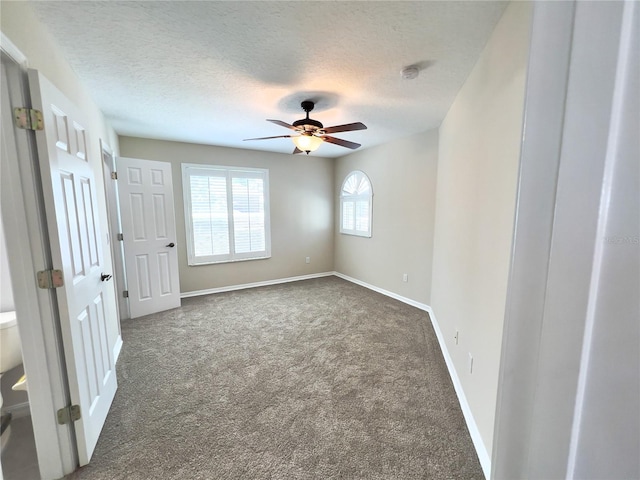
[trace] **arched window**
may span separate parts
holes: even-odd
[[[342,185],[340,197],[340,233],[367,237],[371,237],[372,233],[372,198],[373,194],[370,180],[364,172],[360,171],[353,171],[347,175]]]

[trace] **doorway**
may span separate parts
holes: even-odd
[[[8,349],[3,356],[8,354],[14,358],[3,359],[0,371],[0,397],[2,425],[1,440],[2,449],[0,478],[4,480],[40,480],[37,454],[27,391],[27,384],[23,365],[20,358],[21,344],[15,333],[18,329],[15,311],[15,305],[6,239],[6,233],[2,221],[0,221],[0,313],[2,320],[0,327],[0,335],[4,335],[2,349]]]

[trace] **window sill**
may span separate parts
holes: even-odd
[[[371,238],[373,234],[369,233],[360,233],[342,232],[338,232],[342,235],[352,236],[366,238]]]
[[[211,265],[231,263],[242,262],[247,261],[260,260],[271,259],[271,254],[266,256],[254,257],[247,258],[231,259],[220,260],[216,261],[201,262],[193,263],[188,261],[188,266],[198,266]]]

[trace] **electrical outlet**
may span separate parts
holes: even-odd
[[[469,366],[469,373],[472,374],[473,372],[473,357],[471,353],[469,352],[468,356],[469,356],[468,364]]]
[[[455,345],[458,345],[459,341],[459,332],[457,329],[454,337],[455,341]]]
[[[406,273],[404,273],[402,278],[403,282],[408,282],[408,274]]]
[[[307,256],[305,259],[305,263],[308,264],[310,264],[310,257]]]

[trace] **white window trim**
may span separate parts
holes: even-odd
[[[348,173],[341,184],[339,201],[340,205],[339,231],[341,234],[372,238],[372,222],[373,218],[372,214],[373,194],[373,188],[372,183],[367,174],[360,170],[355,170]],[[369,221],[368,230],[365,232],[353,229],[349,229],[343,228],[343,209],[345,198],[357,204],[357,201],[366,199],[368,201],[369,213]],[[347,180],[354,174],[360,174],[369,182],[370,192],[369,194],[354,195],[344,195],[343,192]]]
[[[216,165],[182,163],[183,200],[185,213],[185,225],[187,249],[188,265],[195,266],[253,260],[267,259],[271,257],[270,215],[269,192],[269,169]],[[260,252],[235,253],[195,257],[194,233],[192,217],[190,174],[199,171],[209,175],[212,171],[225,173],[230,185],[231,172],[243,172],[243,176],[247,178],[262,178],[264,182],[264,196],[265,250]],[[233,203],[228,189],[228,204],[230,223],[230,249],[233,249],[235,244],[233,234]]]

